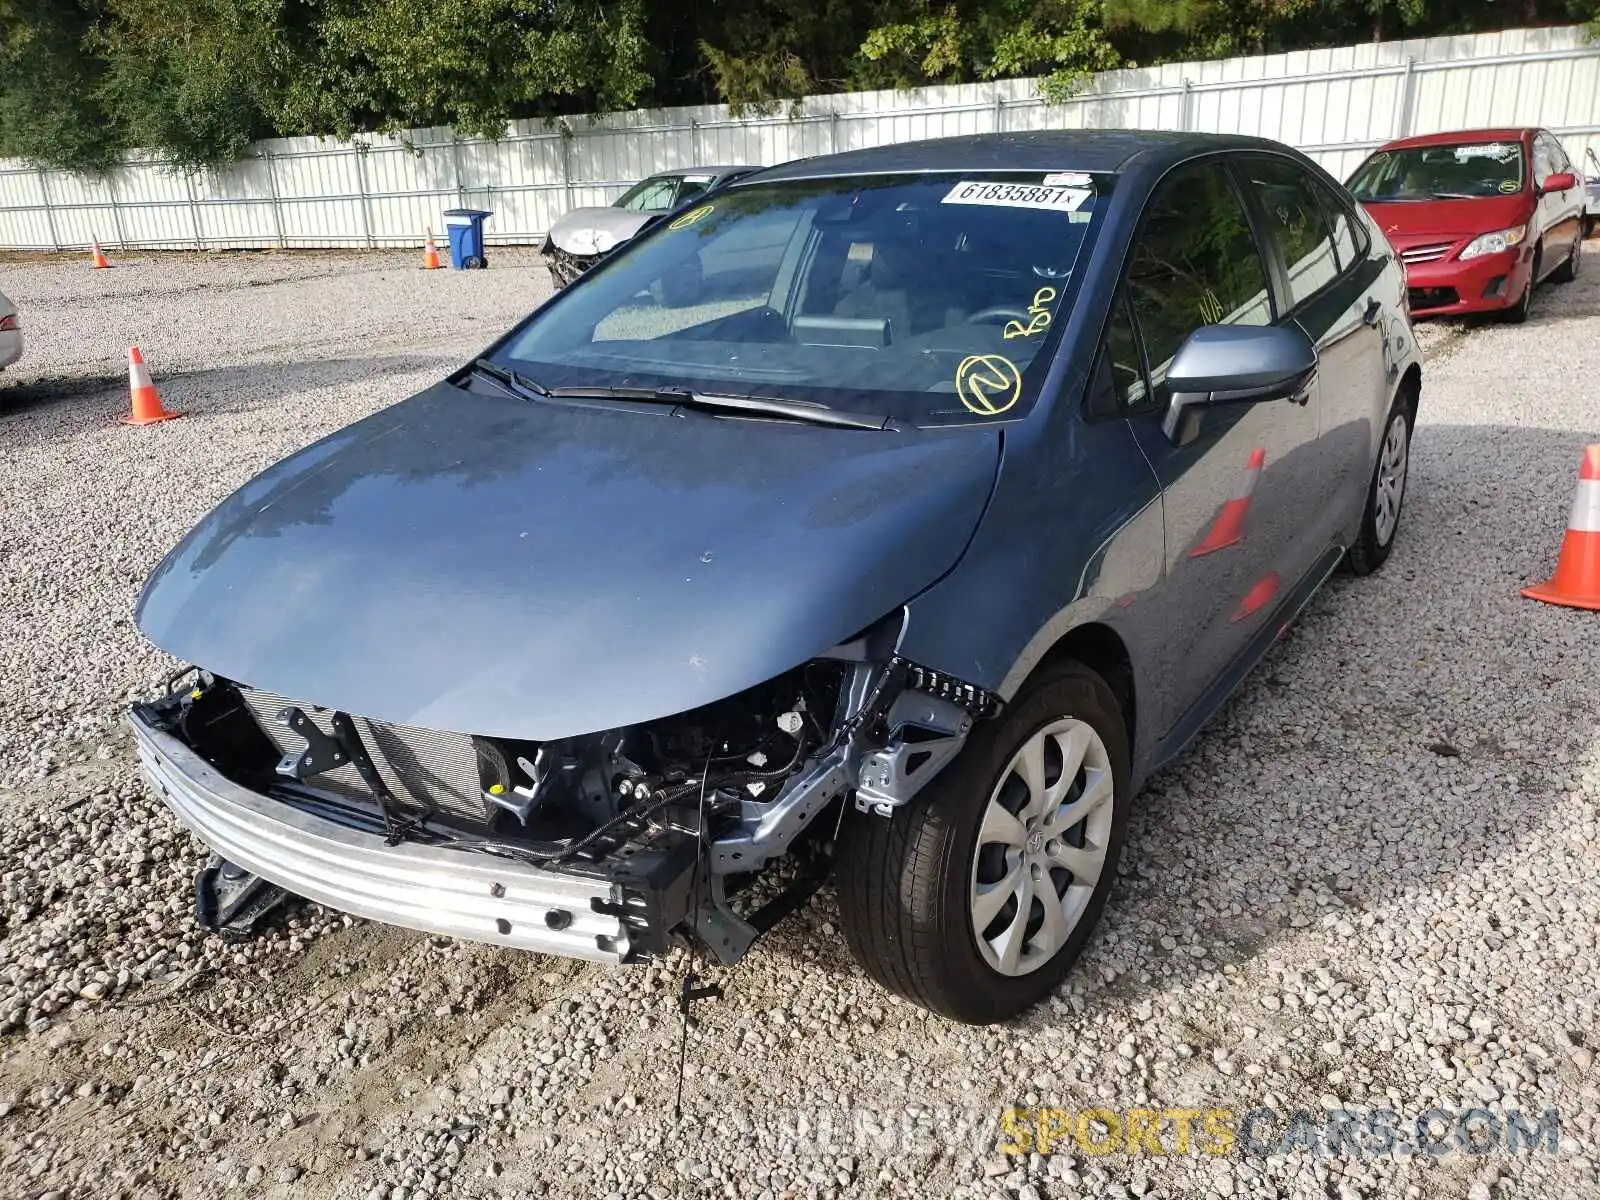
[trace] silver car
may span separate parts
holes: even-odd
[[[669,212],[722,185],[761,168],[751,166],[727,165],[686,168],[652,175],[633,186],[609,206],[577,208],[555,221],[541,249],[557,288],[564,287],[604,255],[629,240],[655,216]]]

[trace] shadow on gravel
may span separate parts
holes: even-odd
[[[346,385],[356,381],[433,370],[442,375],[460,362],[456,357],[436,354],[398,354],[363,358],[314,359],[300,362],[252,364],[196,371],[163,372],[154,380],[165,405],[195,418],[267,408],[287,395]],[[0,444],[17,448],[70,437],[121,418],[127,407],[127,375],[118,374],[48,377],[7,386],[0,380]]]
[[[1420,898],[1450,892],[1470,876],[1522,852],[1594,750],[1600,707],[1588,694],[1580,655],[1561,650],[1593,643],[1591,615],[1525,601],[1518,590],[1552,571],[1587,434],[1563,430],[1422,424],[1415,439],[1411,481],[1396,549],[1382,571],[1362,580],[1338,573],[1183,754],[1149,781],[1135,803],[1116,888],[1099,928],[1060,992],[1091,1011],[1129,1008],[1147,997],[1189,989],[1228,965],[1242,966],[1290,937],[1338,939],[1337,923],[1406,910]],[[802,922],[785,921],[756,949],[844,977],[862,975],[841,945],[816,945],[816,924],[836,919],[837,901],[827,888]],[[1075,1023],[1077,1018],[1041,1007],[1018,1023],[1028,1030]],[[1479,925],[1487,914],[1474,909],[1462,923]],[[1185,944],[1163,950],[1163,933]]]

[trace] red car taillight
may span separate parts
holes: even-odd
[[[20,331],[20,322],[17,314],[8,314],[10,315],[0,316],[0,332],[7,331]]]

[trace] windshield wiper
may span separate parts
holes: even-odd
[[[714,393],[675,388],[558,387],[547,390],[550,399],[612,399],[671,405],[714,412],[734,412],[776,417],[832,427],[873,430],[892,430],[898,427],[889,417],[844,411],[798,401],[752,395]]]
[[[494,381],[510,394],[519,399],[545,398],[551,394],[549,389],[509,368],[485,358],[478,358],[470,365],[473,371]]]

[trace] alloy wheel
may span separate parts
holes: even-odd
[[[1379,545],[1387,545],[1393,536],[1398,523],[1408,471],[1408,426],[1404,413],[1396,412],[1392,417],[1381,449],[1374,502],[1374,531]]]
[[[1066,945],[1090,901],[1105,866],[1113,825],[1113,775],[1106,747],[1092,725],[1074,718],[1061,718],[1037,730],[1020,747],[1003,770],[985,808],[975,850],[969,892],[969,914],[980,953],[990,967],[1004,976],[1022,976],[1044,966]]]

